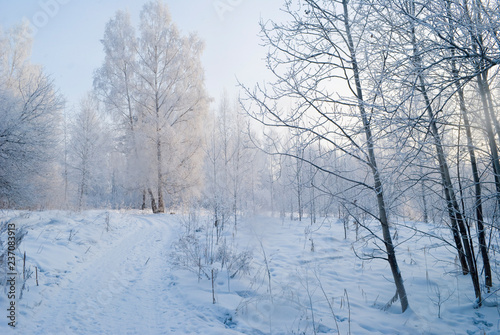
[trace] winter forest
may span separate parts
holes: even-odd
[[[254,83],[234,79],[238,94],[223,90],[218,97],[209,95],[202,56],[207,43],[196,33],[180,30],[166,0],[147,1],[138,14],[124,8],[107,19],[100,41],[104,56],[93,74],[93,84],[76,105],[69,105],[48,70],[30,59],[36,38],[28,21],[0,29],[0,257],[0,333],[55,334],[500,334],[500,76],[500,3],[489,0],[278,0],[284,18],[263,17],[258,21],[260,46],[266,53],[264,69],[271,79]],[[213,6],[221,12],[238,1],[214,1]]]

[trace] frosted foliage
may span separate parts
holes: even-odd
[[[23,23],[5,32],[0,31],[0,117],[1,121],[0,126],[0,206],[29,206],[33,204],[47,204],[46,200],[56,182],[50,173],[53,167],[51,162],[56,149],[60,112],[62,105],[61,98],[56,94],[52,82],[42,71],[40,67],[30,64],[29,59],[32,41],[27,23]]]
[[[105,29],[104,39],[102,41],[105,53],[106,54],[103,66],[98,70],[95,77],[94,84],[96,91],[102,95],[107,107],[114,115],[118,121],[122,121],[124,128],[133,128],[134,118],[135,114],[131,114],[135,109],[130,108],[134,102],[132,99],[134,77],[135,59],[135,34],[134,29],[131,25],[129,13],[118,11],[113,19],[108,22]]]
[[[2,84],[9,86],[15,85],[16,80],[26,79],[27,76],[34,70],[34,66],[29,64],[29,57],[31,53],[32,43],[29,27],[27,23],[23,23],[12,28],[5,34],[0,30],[0,44],[2,51],[0,51],[0,65],[2,66],[0,76]]]

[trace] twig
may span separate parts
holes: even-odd
[[[351,315],[350,304],[347,290],[345,289],[344,288],[344,293],[347,299],[348,307],[348,334],[351,335]]]
[[[271,283],[271,276],[267,258],[264,247],[263,246],[262,242],[259,238],[259,242],[263,253],[265,265],[266,265],[266,269],[268,278],[269,286],[269,291],[271,302],[273,302],[272,290]]]
[[[341,335],[340,334],[339,326],[337,321],[337,317],[334,312],[333,307],[329,300],[327,295],[322,285],[322,283],[317,274],[315,270],[315,276],[318,281],[320,288],[329,306],[330,310],[332,314],[333,315],[337,330],[337,334]]]
[[[25,275],[25,270],[26,266],[25,268],[26,262],[26,251],[24,251],[23,262],[23,281],[25,281],[26,280]]]

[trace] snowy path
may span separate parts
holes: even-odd
[[[137,216],[137,228],[129,230],[120,240],[113,243],[77,268],[73,269],[62,282],[57,292],[39,307],[32,320],[18,326],[23,333],[40,334],[150,334],[195,332],[195,329],[181,329],[185,320],[189,319],[188,311],[185,302],[180,301],[180,296],[167,264],[168,251],[171,244],[171,229],[169,224],[143,216]]]

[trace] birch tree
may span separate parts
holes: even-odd
[[[175,196],[180,196],[182,192],[187,192],[201,182],[199,178],[201,169],[203,122],[207,112],[208,99],[204,86],[204,74],[200,59],[204,44],[194,35],[183,37],[172,21],[166,5],[160,1],[147,3],[141,12],[140,35],[138,42],[138,74],[140,78],[140,101],[145,138],[149,146],[154,147],[150,161],[155,172],[150,181],[157,194],[158,212],[165,212],[164,190],[169,192],[170,199],[176,201]]]
[[[183,36],[172,21],[166,4],[159,0],[146,3],[141,11],[139,27],[136,34],[131,26],[128,14],[120,12],[108,23],[103,42],[106,54],[105,62],[96,75],[95,86],[106,102],[108,109],[117,115],[126,129],[125,136],[129,137],[130,149],[125,148],[132,160],[142,162],[132,167],[140,173],[138,189],[146,190],[150,197],[152,210],[156,213],[165,212],[167,198],[172,206],[185,198],[199,193],[201,182],[203,131],[203,123],[206,118],[209,100],[204,87],[204,74],[200,59],[204,45],[196,35]]]
[[[146,178],[146,165],[139,149],[139,123],[140,111],[138,107],[138,93],[137,56],[136,52],[137,44],[135,29],[132,25],[129,12],[118,11],[112,19],[106,24],[104,36],[101,41],[105,54],[105,58],[101,67],[97,69],[94,75],[94,92],[104,104],[107,111],[112,117],[115,123],[114,131],[119,142],[117,146],[123,157],[124,165],[117,168],[124,181],[123,188],[130,192],[133,199],[142,194],[142,208],[145,209],[147,183]]]

